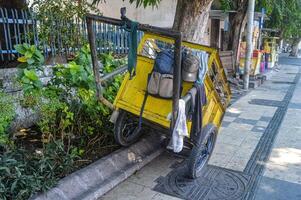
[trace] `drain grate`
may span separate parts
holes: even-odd
[[[246,191],[250,178],[251,177],[243,173],[214,166],[207,166],[203,174],[200,178],[194,180],[186,178],[186,173],[185,167],[181,167],[173,170],[165,177],[161,177],[157,180],[158,184],[155,186],[154,190],[165,194],[174,196],[179,198],[193,200],[234,200],[238,200],[243,199],[245,190]]]

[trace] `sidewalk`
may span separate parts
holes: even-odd
[[[301,81],[299,80],[296,86],[294,93],[290,102],[284,119],[281,125],[270,156],[266,164],[266,168],[256,194],[256,199],[261,200],[268,199],[288,199],[292,200],[297,199],[301,199]],[[294,58],[294,61],[287,60],[287,62],[296,65],[301,63],[299,58],[299,63]]]
[[[180,198],[193,199],[278,199],[301,199],[301,91],[301,84],[298,63],[301,70],[301,61],[282,58],[284,63],[279,72],[274,72],[272,77],[260,87],[252,91],[234,103],[227,111],[220,131],[215,149],[210,161],[208,169],[200,180],[192,181],[181,178],[176,167],[181,165],[182,159],[177,158],[172,155],[165,153],[104,196],[102,200],[143,199],[167,200]]]

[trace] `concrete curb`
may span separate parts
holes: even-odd
[[[127,148],[123,148],[114,152],[111,154],[93,163],[88,166],[73,173],[59,181],[58,185],[45,193],[35,196],[30,200],[68,200],[75,199],[88,200],[97,199],[110,190],[118,184],[126,179],[138,170],[144,166],[162,153],[164,149],[162,148],[163,138],[155,134],[154,134],[142,139],[135,144]]]

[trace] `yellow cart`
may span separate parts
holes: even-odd
[[[259,50],[254,50],[253,53],[252,59],[252,63],[250,71],[250,75],[253,76],[259,75],[261,73],[260,70],[261,60],[262,56],[262,52]],[[240,74],[244,74],[244,72],[245,58],[243,57],[240,58],[239,68]]]
[[[218,54],[218,50],[205,46],[187,42],[181,40],[181,33],[148,25],[138,24],[138,29],[144,32],[144,35],[140,42],[137,52],[138,53],[136,69],[136,74],[131,80],[129,73],[127,73],[116,97],[113,107],[115,111],[113,115],[116,116],[114,136],[117,142],[123,146],[127,146],[137,141],[137,140],[143,132],[143,126],[154,129],[170,138],[175,122],[177,118],[178,105],[179,99],[183,99],[186,103],[187,109],[191,106],[191,96],[186,92],[195,89],[193,83],[184,82],[181,78],[181,50],[184,48],[194,51],[200,51],[208,53],[208,69],[203,81],[207,99],[207,103],[203,106],[202,113],[202,132],[195,137],[192,137],[191,130],[191,121],[187,120],[188,129],[190,134],[185,144],[190,148],[191,152],[188,161],[188,176],[192,178],[198,177],[211,156],[217,136],[218,130],[221,125],[226,108],[230,102],[231,94],[227,79]],[[173,99],[163,99],[152,96],[148,96],[143,113],[143,125],[142,129],[138,128],[139,118],[147,86],[148,76],[153,69],[156,53],[166,47],[174,49],[174,60]],[[95,37],[93,33],[93,21],[95,20],[119,26],[126,24],[130,28],[131,24],[129,20],[123,16],[123,20],[119,20],[102,16],[88,15],[87,22],[88,34],[91,48],[94,72],[99,72],[98,64],[96,56]],[[101,95],[101,91],[97,91],[98,96],[103,102],[107,103]],[[101,83],[100,78],[95,74],[97,84]]]
[[[264,40],[264,49],[266,53],[269,56],[268,63],[269,68],[272,68],[276,66],[278,61],[277,44],[278,37],[266,37],[262,40]]]

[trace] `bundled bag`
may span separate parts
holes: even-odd
[[[147,86],[147,90],[148,94],[158,97],[163,98],[169,99],[172,98],[173,92],[173,77],[174,57],[174,53],[170,50],[164,50],[160,52],[159,52],[155,60],[154,67],[152,72],[149,76],[148,84]]]

